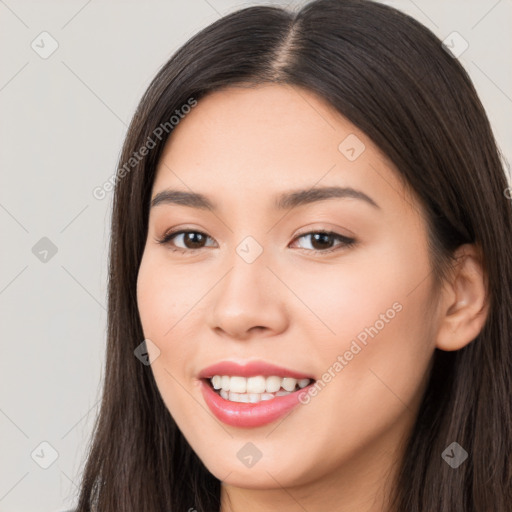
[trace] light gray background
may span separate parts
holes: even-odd
[[[139,100],[155,73],[178,47],[201,28],[238,7],[261,3],[225,0],[155,1],[72,0],[67,2],[0,0],[0,45],[2,56],[0,75],[0,168],[0,224],[2,231],[2,257],[0,271],[1,344],[0,393],[0,512],[61,511],[74,505],[86,447],[98,407],[103,370],[106,324],[106,289],[111,193],[103,200],[95,199],[91,193],[114,173],[127,125]],[[436,1],[418,0],[384,1],[408,13],[433,30],[442,40],[455,30],[470,44],[460,58],[473,80],[492,123],[498,143],[509,161],[512,154],[510,120],[512,113],[511,0]],[[47,30],[60,46],[47,60],[31,48],[32,41],[48,50],[50,41],[41,42],[40,33]],[[43,262],[31,250],[45,236],[57,247],[57,253]],[[52,449],[39,443],[46,441],[59,455],[46,470],[38,465],[51,462]]]

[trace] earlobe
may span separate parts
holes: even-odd
[[[436,347],[442,350],[449,351],[459,350],[475,339],[481,331],[487,318],[489,308],[487,280],[480,249],[473,244],[464,244],[455,251],[455,264],[450,282],[445,285],[440,300],[444,302],[440,312],[438,332],[436,338]]]

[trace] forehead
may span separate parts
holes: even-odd
[[[180,122],[171,133],[159,162],[152,197],[165,188],[181,189],[239,200],[242,205],[249,198],[276,196],[280,191],[319,186],[343,186],[362,190],[389,208],[402,209],[412,205],[414,198],[408,198],[394,166],[366,135],[327,103],[310,91],[293,86],[272,84],[268,85],[231,87],[207,94]]]

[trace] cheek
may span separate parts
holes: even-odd
[[[201,411],[195,410],[197,406],[183,387],[183,383],[187,381],[189,373],[188,368],[198,350],[194,342],[194,334],[186,332],[186,327],[194,313],[193,305],[197,302],[197,293],[187,285],[189,278],[178,272],[169,270],[169,265],[150,251],[144,254],[139,270],[137,282],[137,300],[139,313],[145,338],[151,340],[158,348],[160,352],[150,366],[162,398],[167,408],[172,414],[176,422],[187,431],[187,419],[194,418]]]
[[[318,392],[305,407],[308,420],[319,417],[315,433],[314,450],[324,453],[324,463],[335,465],[337,460],[349,451],[381,435],[399,421],[411,419],[424,389],[428,367],[433,351],[431,319],[426,308],[430,294],[431,279],[425,279],[429,274],[427,261],[409,260],[405,255],[392,254],[387,264],[354,266],[350,272],[334,272],[328,277],[302,280],[303,289],[296,292],[305,294],[307,287],[322,285],[323,294],[307,294],[311,299],[308,305],[334,333],[321,324],[313,315],[307,315],[309,325],[314,325],[317,339],[309,356],[315,367],[324,372],[319,377]],[[333,448],[330,441],[335,433],[345,440],[337,448]]]
[[[186,316],[188,311],[192,312],[193,306],[198,300],[197,292],[194,288],[194,280],[187,274],[171,268],[164,258],[148,250],[144,255],[139,270],[137,284],[137,298],[138,308],[145,336],[161,340],[172,336],[178,322]]]
[[[420,320],[424,321],[425,305],[429,296],[428,286],[430,285],[428,261],[420,255],[413,256],[404,251],[403,247],[383,244],[367,252],[361,251],[336,265],[328,266],[322,265],[300,269],[281,270],[284,282],[293,283],[293,290],[300,299],[303,304],[298,304],[293,320],[308,323],[322,339],[322,343],[316,347],[343,349],[345,343],[349,345],[351,340],[358,336],[364,342],[365,337],[370,337],[368,329],[378,337],[393,324],[400,324],[405,316],[410,317],[411,325]],[[298,315],[300,307],[307,315]]]
[[[289,282],[294,279],[294,290],[299,297],[307,297],[306,305],[313,314],[302,315],[302,327],[311,331],[318,339],[311,354],[315,367],[339,375],[344,374],[342,386],[354,391],[353,396],[360,396],[356,388],[362,384],[371,387],[381,374],[384,381],[397,387],[404,400],[412,398],[415,390],[420,385],[434,349],[434,327],[432,318],[428,310],[432,283],[427,248],[410,243],[389,241],[367,252],[360,251],[356,257],[344,260],[343,264],[329,268],[319,267],[312,272],[302,272],[299,280],[290,273],[282,280]],[[376,389],[375,399],[380,400],[380,391]],[[385,384],[379,383],[386,394]],[[372,399],[367,395],[364,400]],[[296,318],[301,318],[297,311]],[[342,356],[341,364],[338,356]]]
[[[171,274],[167,265],[150,252],[145,252],[139,270],[137,282],[137,301],[140,318],[145,338],[151,340],[158,348],[160,353],[151,366],[158,383],[165,382],[166,387],[170,385],[172,380],[170,376],[176,374],[176,368],[188,360],[192,344],[186,343],[187,335],[183,331],[183,327],[187,325],[185,320],[193,302],[192,291],[180,281],[180,274],[176,272]]]

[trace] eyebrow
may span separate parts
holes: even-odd
[[[332,186],[290,191],[282,194],[277,197],[274,203],[274,209],[281,210],[291,209],[295,207],[334,198],[351,198],[358,199],[365,202],[375,208],[380,210],[380,206],[370,197],[361,191],[350,187],[342,187]],[[166,189],[156,194],[151,201],[151,208],[163,204],[175,204],[199,209],[218,210],[217,204],[204,195],[199,193],[170,189]]]

